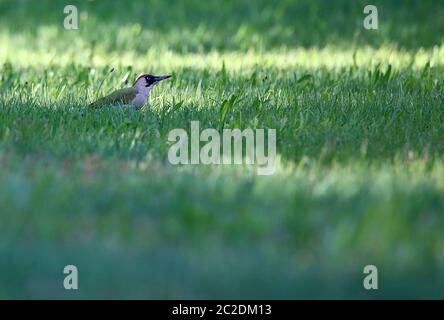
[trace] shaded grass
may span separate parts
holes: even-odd
[[[260,2],[172,2],[167,9],[164,2],[152,1],[149,11],[140,10],[142,2],[78,2],[84,15],[79,32],[61,30],[62,2],[21,2],[14,7],[10,1],[0,1],[1,20],[0,73],[0,298],[346,298],[442,297],[443,237],[444,120],[442,75],[444,56],[439,31],[441,6],[431,2],[383,2],[381,32],[361,35],[361,4],[339,1],[329,4],[305,1]],[[174,128],[189,128],[191,120],[199,120],[202,128],[273,128],[277,130],[278,167],[275,175],[261,178],[248,168],[224,166],[171,166],[167,160],[167,133]],[[154,89],[148,105],[140,112],[106,109],[95,111],[84,107],[95,97],[125,85],[121,80],[146,71],[156,73],[173,72],[173,78]],[[63,266],[71,263],[80,267],[80,290],[75,293],[62,290]],[[362,290],[362,268],[368,264],[378,265],[381,282],[378,293]],[[389,10],[394,14],[390,20],[383,14]]]
[[[362,28],[363,8],[370,3],[363,0],[356,1],[338,0],[328,4],[323,1],[297,0],[283,0],[276,2],[258,0],[253,4],[247,0],[231,0],[202,2],[198,0],[170,0],[166,3],[160,0],[151,0],[147,2],[135,1],[130,2],[118,1],[110,5],[106,0],[88,1],[78,0],[69,2],[79,7],[80,19],[80,38],[72,35],[66,35],[62,28],[63,18],[63,9],[66,4],[64,0],[21,1],[19,6],[14,0],[2,0],[0,3],[1,21],[0,25],[4,31],[12,33],[30,33],[38,38],[31,43],[26,44],[32,48],[41,48],[56,47],[62,51],[73,44],[85,50],[101,48],[106,52],[113,51],[125,52],[130,48],[139,54],[143,54],[152,48],[159,48],[183,53],[191,52],[269,50],[274,48],[321,47],[332,45],[349,48],[351,44],[379,46],[388,43],[393,43],[407,49],[432,48],[442,41],[444,26],[442,19],[444,6],[436,0],[406,0],[372,1],[378,8],[380,28],[378,32],[367,31]],[[17,41],[27,42],[24,38],[17,37]]]

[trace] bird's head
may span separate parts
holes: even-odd
[[[156,76],[148,74],[141,74],[135,81],[133,85],[136,89],[141,90],[149,90],[156,84],[163,80],[167,79],[171,77],[170,75],[166,76]]]

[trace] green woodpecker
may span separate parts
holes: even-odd
[[[90,104],[90,107],[97,108],[105,106],[126,106],[131,107],[136,109],[140,109],[147,101],[149,93],[154,86],[161,81],[169,78],[172,76],[155,76],[148,74],[141,74],[135,81],[132,87],[125,88],[117,90],[106,96],[101,98],[94,102]]]

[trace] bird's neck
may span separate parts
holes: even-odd
[[[138,91],[138,95],[145,96],[143,97],[148,97],[148,95],[152,88],[152,86],[147,87],[145,86],[135,86],[135,89]]]

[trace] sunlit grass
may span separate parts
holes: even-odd
[[[347,49],[333,46],[306,48],[302,47],[289,49],[237,51],[220,52],[215,50],[203,53],[181,53],[155,46],[143,53],[133,50],[131,45],[124,51],[108,51],[99,45],[92,49],[88,42],[77,36],[78,31],[61,31],[56,26],[49,29],[45,28],[37,34],[51,34],[50,29],[56,34],[30,50],[29,43],[31,36],[25,34],[21,35],[14,35],[4,32],[0,34],[0,61],[13,63],[22,67],[38,67],[52,66],[65,67],[73,64],[81,66],[92,66],[99,68],[110,66],[123,68],[128,66],[142,70],[154,70],[186,68],[217,70],[224,64],[227,70],[235,72],[250,72],[258,67],[282,70],[293,70],[299,68],[315,70],[321,68],[332,70],[348,67],[372,68],[378,65],[386,66],[390,64],[396,70],[411,68],[415,70],[421,69],[428,63],[433,67],[444,66],[444,45],[436,46],[429,49],[405,50],[392,45],[386,45],[376,48],[368,46],[351,46]],[[67,33],[73,41],[67,41],[66,46],[59,48],[50,44]]]
[[[61,288],[60,279],[64,264],[77,264],[82,275],[80,297],[175,298],[440,297],[443,284],[444,242],[442,231],[444,224],[444,133],[443,84],[444,46],[439,37],[442,7],[430,1],[411,1],[416,18],[412,18],[408,7],[399,7],[396,2],[381,2],[381,30],[373,34],[361,30],[361,2],[270,1],[176,2],[151,1],[150,11],[139,2],[80,1],[80,31],[67,31],[62,28],[64,1],[31,1],[13,2],[0,0],[0,9],[7,14],[0,24],[0,298],[47,297],[73,298]],[[171,166],[167,160],[169,130],[189,127],[192,120],[199,120],[202,128],[276,128],[278,165],[274,176],[257,176],[252,168],[241,166]],[[154,89],[147,106],[140,111],[90,110],[85,106],[95,98],[128,84],[142,71],[174,76]],[[378,293],[362,290],[362,267],[367,264],[378,265],[382,281]],[[221,121],[221,104],[235,95],[239,98]]]

